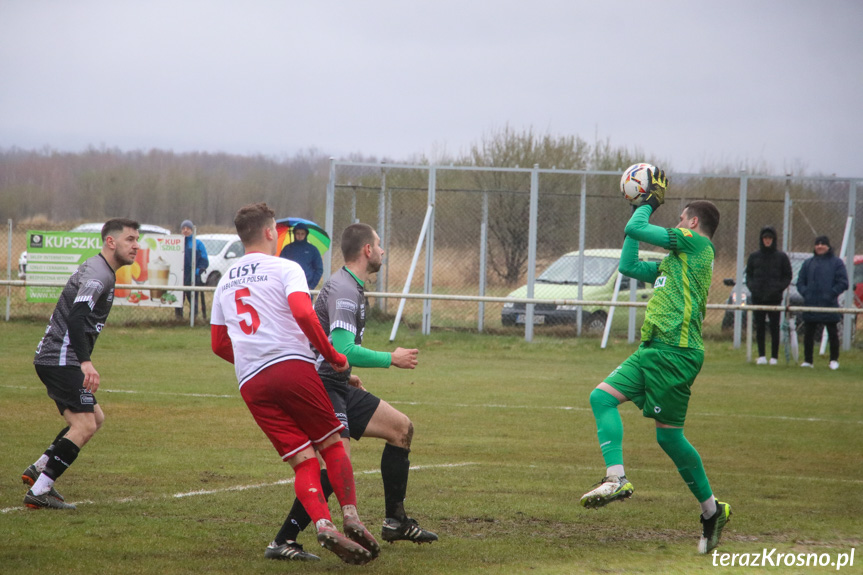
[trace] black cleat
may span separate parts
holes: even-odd
[[[35,509],[41,509],[45,508],[54,509],[76,509],[75,505],[66,503],[63,501],[47,493],[38,496],[33,494],[31,489],[25,496],[24,503],[27,507]]]
[[[702,535],[698,544],[698,553],[703,554],[708,553],[718,545],[724,528],[730,520],[732,514],[730,505],[716,500],[717,511],[711,518],[704,520],[703,515],[699,517],[702,524]]]
[[[295,541],[288,541],[280,546],[273,542],[265,549],[265,558],[279,560],[302,561],[320,561],[319,557],[313,554],[304,551],[303,546]]]
[[[22,482],[30,487],[34,485],[41,473],[36,468],[32,463],[29,467],[22,472]],[[52,486],[48,494],[64,502],[65,498]]]
[[[392,518],[385,518],[382,529],[382,538],[386,541],[391,543],[402,540],[415,542],[419,544],[424,543],[431,543],[438,540],[438,536],[432,532],[421,528],[415,519],[408,517],[403,521]]]

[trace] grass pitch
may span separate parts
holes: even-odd
[[[367,388],[409,415],[416,428],[406,509],[442,539],[433,545],[385,544],[380,558],[366,567],[350,567],[315,545],[312,533],[303,533],[300,541],[323,559],[315,564],[264,560],[263,551],[280,526],[293,498],[292,476],[253,421],[239,395],[232,367],[210,353],[208,329],[114,327],[109,323],[93,356],[103,384],[97,395],[107,422],[56,486],[78,509],[72,512],[24,510],[20,472],[36,458],[64,424],[32,369],[32,354],[45,326],[41,323],[2,324],[0,418],[0,573],[326,573],[360,570],[370,573],[687,573],[715,570],[710,556],[697,556],[698,505],[655,440],[654,426],[629,403],[621,407],[625,428],[624,451],[627,473],[637,490],[631,500],[596,511],[582,510],[577,501],[605,473],[587,394],[634,349],[622,341],[600,351],[598,340],[539,337],[531,345],[518,338],[437,332],[428,338],[402,330],[396,345],[420,348],[420,364],[416,371],[357,369]],[[707,360],[694,388],[685,434],[701,453],[716,496],[732,505],[734,514],[719,549],[724,552],[846,553],[857,547],[855,565],[846,572],[860,572],[863,498],[861,487],[863,351],[843,352],[840,371],[829,371],[821,359],[814,370],[747,365],[744,352],[725,342],[708,342]],[[379,469],[381,440],[363,440],[352,447],[361,518],[378,534],[384,508]],[[373,349],[389,349],[389,325],[369,324],[365,343]],[[799,568],[778,567],[777,572],[804,572]]]

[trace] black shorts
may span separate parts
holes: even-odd
[[[36,373],[47,389],[47,394],[56,404],[61,415],[67,409],[75,413],[93,413],[97,401],[94,395],[83,387],[84,375],[79,366],[48,366],[35,364]]]
[[[343,382],[334,382],[325,378],[321,378],[333,405],[336,416],[345,427],[341,433],[341,437],[349,437],[358,441],[363,435],[368,424],[381,401],[379,398],[368,392],[349,385]]]

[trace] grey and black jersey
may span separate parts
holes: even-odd
[[[107,319],[113,303],[116,279],[114,271],[102,255],[98,254],[84,261],[68,280],[62,291],[42,339],[37,347],[34,364],[52,366],[81,366],[70,343],[68,325],[69,314],[76,303],[82,302],[87,304],[91,310],[85,321],[85,335],[90,353],[94,349],[95,342]]]
[[[351,273],[342,267],[325,283],[315,302],[314,308],[320,324],[332,343],[331,333],[333,329],[340,328],[355,334],[355,345],[361,345],[365,327],[365,299],[363,287]],[[321,377],[330,380],[347,383],[352,369],[337,373],[328,362],[324,361],[319,352],[315,349],[318,373]]]

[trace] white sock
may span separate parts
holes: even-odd
[[[711,497],[703,502],[700,503],[702,511],[702,515],[704,519],[708,519],[716,513],[717,509],[716,501],[715,496],[711,495]]]
[[[610,476],[615,475],[622,478],[625,474],[623,465],[613,465],[607,468],[606,476]]]
[[[43,453],[40,457],[34,464],[34,466],[40,473],[43,472],[46,465],[49,460],[49,457]]]
[[[37,496],[42,495],[50,491],[54,484],[54,480],[52,479],[43,472],[39,477],[36,482],[31,489],[32,493]]]

